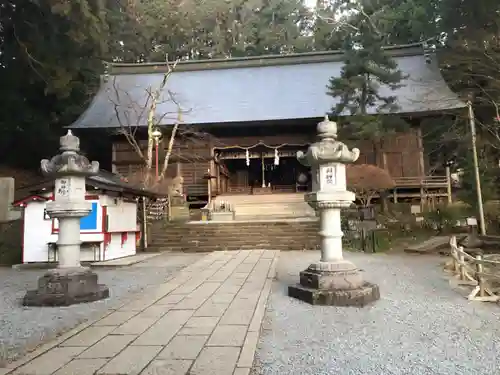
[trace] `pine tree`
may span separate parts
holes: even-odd
[[[403,121],[395,117],[381,116],[381,113],[393,113],[399,108],[396,102],[397,97],[393,95],[385,96],[379,94],[379,89],[382,84],[394,90],[402,86],[401,82],[405,77],[398,68],[396,62],[384,49],[384,38],[373,23],[368,16],[356,26],[358,31],[347,38],[344,45],[344,64],[340,76],[331,78],[328,87],[328,94],[340,100],[333,109],[335,117],[351,115],[344,120],[339,121],[341,125],[349,125],[349,133],[359,137],[380,139],[383,135],[399,128],[403,129],[406,125]]]

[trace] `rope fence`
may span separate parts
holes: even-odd
[[[484,259],[483,254],[472,255],[467,253],[462,246],[457,246],[457,241],[456,236],[450,236],[450,250],[451,260],[446,264],[446,268],[450,270],[454,275],[454,280],[457,285],[466,285],[475,287],[467,297],[470,301],[493,302],[498,302],[500,299],[500,289],[491,287],[493,283],[500,283],[500,275],[497,275],[483,271],[485,267],[500,267],[500,262],[493,261]]]

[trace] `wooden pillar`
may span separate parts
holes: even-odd
[[[112,173],[117,173],[117,168],[116,164],[115,164],[117,160],[116,159],[116,144],[114,141],[112,144]]]
[[[446,166],[446,172],[447,188],[447,192],[448,204],[451,204],[452,202],[452,194],[451,177],[451,173],[450,166]]]
[[[216,182],[217,194],[221,194],[222,187],[221,186],[221,166],[220,164],[216,164]]]
[[[182,167],[180,162],[178,161],[177,160],[176,167],[176,175],[177,177],[181,176],[182,172]]]
[[[420,176],[425,176],[425,168],[424,151],[422,135],[421,129],[420,126],[417,130],[417,140],[419,152],[419,172]]]
[[[421,179],[420,184],[420,200],[421,212],[423,212],[425,207],[425,191],[423,185],[422,186],[423,182]]]

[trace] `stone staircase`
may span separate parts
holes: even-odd
[[[320,240],[318,233],[319,229],[319,221],[315,218],[304,219],[275,220],[219,222],[221,223],[206,222],[172,223],[168,224],[156,223],[152,229],[151,236],[152,241],[151,250],[164,251],[205,252],[228,250],[257,249],[279,250],[283,251],[292,250],[314,250],[319,248]]]
[[[315,211],[305,202],[303,193],[278,193],[276,194],[250,195],[224,195],[216,197],[214,203],[226,202],[232,205],[235,210],[235,220],[240,221],[276,219],[297,218],[314,218],[316,215]]]

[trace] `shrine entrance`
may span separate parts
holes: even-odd
[[[310,187],[310,173],[309,168],[301,165],[296,158],[296,151],[307,147],[307,144],[302,147],[292,146],[276,148],[263,145],[256,145],[248,149],[237,148],[216,150],[216,156],[221,164],[223,163],[229,174],[227,194],[260,194],[302,192],[307,191]]]

